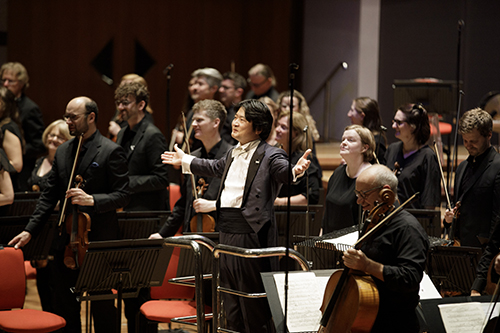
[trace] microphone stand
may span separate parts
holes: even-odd
[[[289,256],[290,228],[290,216],[291,204],[290,200],[291,196],[292,176],[292,143],[293,121],[293,100],[294,86],[295,72],[299,67],[296,63],[291,63],[289,66],[290,71],[289,78],[290,100],[289,133],[289,156],[288,154],[289,162],[288,182],[287,205],[287,211],[286,232],[285,230],[286,237],[285,272],[285,293],[284,300],[285,298],[284,321],[284,333],[287,333],[287,321],[288,299],[288,277],[289,273],[288,260]]]
[[[308,177],[309,173],[309,169],[307,169],[305,174],[306,180],[306,225],[305,238],[306,240],[310,238],[310,229],[309,208],[309,179]],[[306,152],[309,148],[308,131],[308,125],[306,125],[303,130],[306,136]]]
[[[171,71],[174,66],[173,64],[169,64],[163,71],[163,73],[166,77],[166,131],[167,134],[169,130],[170,132],[170,89],[171,75]],[[173,148],[173,140],[171,140],[170,145],[172,145],[172,147],[169,147],[169,151],[172,151]]]
[[[457,87],[457,106],[458,104],[457,110],[455,131],[453,152],[452,155],[451,172],[448,173],[448,192],[451,193],[451,185],[452,181],[453,171],[456,167],[458,151],[457,144],[458,130],[458,126],[460,114],[460,108],[461,98],[464,92],[460,88],[460,74],[461,52],[461,43],[462,29],[466,23],[462,20],[458,20],[458,25],[457,53],[456,81]]]

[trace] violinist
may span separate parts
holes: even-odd
[[[207,185],[201,198],[194,200],[192,178],[186,175],[184,183],[181,188],[181,197],[176,203],[172,210],[172,213],[167,220],[158,233],[152,234],[149,238],[157,238],[173,236],[182,224],[184,233],[191,231],[190,226],[191,219],[198,213],[208,213],[211,217],[216,218],[215,208],[215,201],[220,185],[220,178],[202,177],[195,176],[196,186],[200,186],[199,182],[200,178]],[[209,159],[217,159],[225,155],[232,146],[221,138],[220,134],[226,118],[226,110],[220,102],[213,100],[203,100],[196,103],[193,107],[193,120],[192,125],[195,137],[201,141],[204,146],[192,152],[193,156]]]
[[[451,225],[454,214],[458,216],[452,228],[455,238],[459,240],[462,246],[477,247],[484,247],[494,227],[500,221],[500,156],[491,145],[492,129],[492,117],[485,111],[477,108],[465,112],[459,121],[458,131],[462,136],[464,145],[469,154],[468,158],[458,166],[455,176],[454,198],[456,202],[461,201],[461,206],[457,214],[456,208],[452,211],[447,211],[445,215],[445,222]]]
[[[91,221],[91,230],[88,234],[89,241],[100,241],[118,239],[118,221],[115,209],[125,206],[129,200],[129,183],[127,163],[124,150],[115,143],[101,135],[97,128],[98,107],[96,103],[88,97],[76,97],[68,103],[63,117],[66,121],[70,134],[78,138],[84,136],[75,173],[84,179],[84,188],[68,188],[68,184],[74,182],[70,177],[79,141],[75,138],[67,141],[58,147],[49,173],[48,186],[42,193],[35,210],[23,232],[12,239],[8,244],[20,248],[29,242],[32,236],[37,234],[49,218],[58,201],[62,202],[68,197],[68,208],[75,204],[81,212],[87,213]],[[65,332],[81,332],[80,304],[69,289],[75,286],[79,271],[65,267],[64,262],[65,247],[70,240],[66,227],[72,221],[67,219],[56,237],[52,251],[54,259],[48,263],[52,293],[52,306],[55,313],[63,317],[67,322]],[[115,318],[116,312],[113,300],[92,301],[95,332],[116,332],[116,321],[109,318]],[[71,210],[66,210],[66,215],[70,214]]]
[[[419,332],[419,323],[415,311],[417,305],[419,301],[419,284],[422,279],[426,261],[426,256],[429,245],[428,238],[425,231],[417,220],[405,210],[401,210],[361,246],[360,250],[350,249],[343,254],[344,263],[348,268],[360,271],[372,276],[379,293],[379,307],[376,319],[371,332]],[[374,165],[361,172],[356,181],[356,189],[357,203],[366,211],[372,211],[382,200],[379,192],[383,189],[389,189],[395,192],[398,184],[397,179],[391,170],[382,165]],[[371,220],[376,223],[381,221],[375,217]],[[365,225],[365,229],[371,227]]]

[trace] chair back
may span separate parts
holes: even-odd
[[[162,286],[158,287],[151,287],[151,299],[194,299],[195,295],[195,288],[172,284],[167,281],[172,278],[176,277],[181,249],[178,247],[174,247],[171,258],[169,262],[163,282]]]
[[[174,184],[170,184],[168,190],[169,188],[169,196],[170,210],[173,210],[175,203],[179,200],[181,196],[181,192],[180,185]]]
[[[0,310],[5,310],[15,308],[22,308],[24,304],[26,287],[25,269],[24,262],[24,258],[22,250],[9,247],[0,247]]]

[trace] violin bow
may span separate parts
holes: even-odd
[[[184,143],[187,149],[188,154],[191,155],[189,143],[189,138],[186,125],[186,121],[184,111],[181,112],[181,113],[183,121],[184,133]],[[193,190],[193,193],[195,200],[198,199],[195,180],[194,174],[191,173],[191,177]]]

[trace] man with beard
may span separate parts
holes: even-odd
[[[37,206],[24,231],[12,239],[8,244],[20,248],[29,242],[32,236],[36,235],[49,218],[58,202],[68,199],[68,206],[77,205],[80,211],[89,214],[91,221],[91,230],[88,234],[89,241],[101,241],[118,239],[118,223],[116,209],[126,206],[129,200],[129,182],[126,155],[121,147],[101,135],[96,126],[98,114],[97,104],[88,97],[76,97],[68,103],[64,116],[70,132],[75,138],[63,143],[57,150],[48,182],[49,186],[42,192]],[[51,250],[54,260],[49,262],[50,286],[53,292],[52,305],[55,313],[66,319],[65,332],[81,332],[80,304],[70,289],[75,286],[79,272],[78,265],[73,269],[65,265],[64,251],[69,240],[69,236],[64,226],[60,234],[56,239]],[[115,332],[116,321],[109,318],[115,318],[116,312],[113,300],[92,301],[95,332]],[[74,175],[82,175],[85,184],[84,188],[72,188],[67,191],[68,183],[73,183],[74,179],[69,179],[74,162],[80,136],[82,139],[82,145]],[[71,212],[65,211],[67,217]]]

